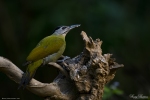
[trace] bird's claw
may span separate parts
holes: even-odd
[[[70,57],[66,56],[65,56],[64,55],[62,60],[57,60],[57,63],[61,63],[68,59],[70,59]]]

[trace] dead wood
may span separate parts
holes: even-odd
[[[106,84],[114,78],[117,69],[124,66],[121,64],[116,63],[114,58],[111,58],[112,54],[102,54],[102,48],[101,50],[102,41],[99,40],[101,39],[96,39],[95,41],[90,37],[87,36],[85,32],[82,31],[81,34],[83,39],[85,43],[85,46],[82,53],[77,56],[71,59],[72,58],[70,58],[66,60],[62,63],[48,63],[59,69],[61,73],[58,75],[52,83],[42,83],[34,79],[32,79],[30,83],[27,87],[28,90],[37,95],[42,97],[46,100],[52,100],[50,99],[59,100],[101,100],[103,95],[104,87]],[[9,78],[19,84],[23,73],[19,68],[6,58],[0,57],[0,71],[1,71],[6,74]]]

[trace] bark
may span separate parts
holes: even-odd
[[[82,31],[81,34],[83,39],[85,43],[85,46],[82,53],[77,56],[71,59],[71,58],[65,60],[64,62],[60,63],[48,63],[59,69],[61,73],[59,73],[59,74],[52,83],[42,83],[34,79],[32,79],[30,83],[26,88],[27,89],[31,92],[37,95],[42,97],[46,100],[52,100],[50,99],[59,100],[101,100],[103,95],[104,87],[107,83],[113,79],[115,75],[117,69],[118,69],[124,66],[121,64],[116,63],[114,58],[111,58],[112,54],[106,54],[102,55],[102,51],[101,47],[102,41],[99,40],[101,39],[96,39],[95,41],[90,37],[87,36],[85,32]],[[19,84],[23,73],[19,68],[6,58],[0,57],[0,71],[1,71],[6,74],[9,78]]]

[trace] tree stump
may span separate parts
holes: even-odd
[[[111,58],[112,54],[102,54],[102,48],[101,50],[102,41],[99,40],[101,39],[96,39],[95,41],[90,37],[87,36],[85,32],[82,31],[81,34],[83,39],[85,43],[85,46],[83,50],[80,54],[73,58],[66,59],[64,62],[60,63],[48,63],[59,69],[61,73],[56,77],[52,83],[42,83],[34,79],[32,79],[30,83],[26,88],[27,89],[33,93],[44,98],[46,100],[102,100],[103,93],[105,84],[112,80],[114,77],[117,69],[118,69],[124,66],[121,64],[116,63],[114,58]],[[23,73],[20,69],[11,62],[5,58],[1,57],[0,58],[0,70],[4,73],[11,79],[17,83],[20,83],[21,78]]]

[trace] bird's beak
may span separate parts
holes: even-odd
[[[71,30],[72,29],[80,26],[80,24],[76,24],[78,25],[73,25],[69,26],[69,30]]]
[[[66,31],[64,34],[66,34],[71,30],[75,28],[80,26],[80,24],[75,24],[77,25],[73,25],[67,26]]]

